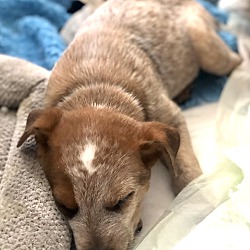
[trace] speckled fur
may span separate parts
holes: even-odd
[[[193,151],[185,121],[180,110],[171,99],[180,93],[196,76],[200,68],[216,74],[227,74],[240,63],[240,59],[234,52],[230,51],[215,33],[216,24],[206,11],[195,2],[190,0],[109,0],[84,22],[76,37],[54,68],[47,88],[45,100],[45,109],[32,112],[28,118],[26,130],[19,143],[20,146],[29,135],[35,134],[38,146],[38,154],[46,175],[50,183],[55,200],[62,212],[67,215],[73,232],[78,250],[125,250],[130,248],[133,241],[135,229],[140,219],[140,204],[148,188],[151,168],[157,159],[161,158],[168,168],[172,178],[173,188],[176,194],[201,173],[200,168]],[[95,156],[91,164],[95,171],[90,175],[78,157],[88,143],[96,145]],[[132,192],[122,209],[114,212],[115,203]]]

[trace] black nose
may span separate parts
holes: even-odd
[[[101,240],[95,237],[95,240],[94,238],[92,245],[87,249],[90,250],[116,250],[113,247],[109,246],[106,244]]]
[[[87,250],[116,250],[114,248],[110,248],[98,246],[96,247],[94,247]]]
[[[135,231],[135,235],[139,234],[142,230],[143,226],[143,224],[142,220],[140,220],[137,226]]]

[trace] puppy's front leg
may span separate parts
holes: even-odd
[[[173,191],[177,194],[188,184],[197,177],[202,174],[198,161],[193,151],[191,141],[185,120],[180,108],[171,100],[163,93],[159,98],[156,105],[150,109],[149,116],[150,120],[158,121],[174,127],[178,129],[180,136],[180,147],[176,157],[175,167],[175,171],[170,171],[172,179]]]

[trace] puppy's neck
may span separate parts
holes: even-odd
[[[71,110],[80,109],[86,107],[91,107],[97,109],[108,109],[117,112],[121,113],[137,120],[141,120],[141,121],[145,120],[145,116],[142,108],[138,99],[137,99],[131,94],[121,87],[108,84],[92,84],[88,86],[82,86],[77,88],[71,93],[66,97],[58,103],[58,106],[62,108],[67,110]]]

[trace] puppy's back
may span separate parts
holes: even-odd
[[[109,0],[96,10],[96,12],[85,21],[72,43],[66,51],[53,70],[51,78],[47,89],[46,100],[46,106],[52,106],[59,101],[64,96],[71,92],[75,85],[86,85],[98,82],[105,82],[125,84],[127,86],[121,86],[126,88],[142,100],[146,98],[144,91],[149,92],[153,90],[161,88],[162,82],[166,89],[161,92],[169,92],[171,97],[175,96],[180,90],[176,86],[185,87],[185,83],[189,83],[198,69],[195,57],[192,52],[192,48],[183,26],[178,23],[181,12],[180,1],[169,0],[161,1],[147,0],[143,1],[137,0]],[[188,69],[185,65],[189,65]]]
[[[122,30],[123,35],[120,46],[122,46],[125,41],[136,44],[140,49],[144,51],[151,60],[155,69],[160,76],[171,97],[176,96],[180,91],[179,86],[185,86],[191,82],[198,72],[199,65],[186,29],[185,21],[182,17],[186,7],[184,3],[193,2],[189,0],[143,0],[109,0],[94,13],[86,22],[83,26],[78,35],[83,36],[87,33],[96,29],[109,30]],[[111,46],[114,38],[111,35]]]

